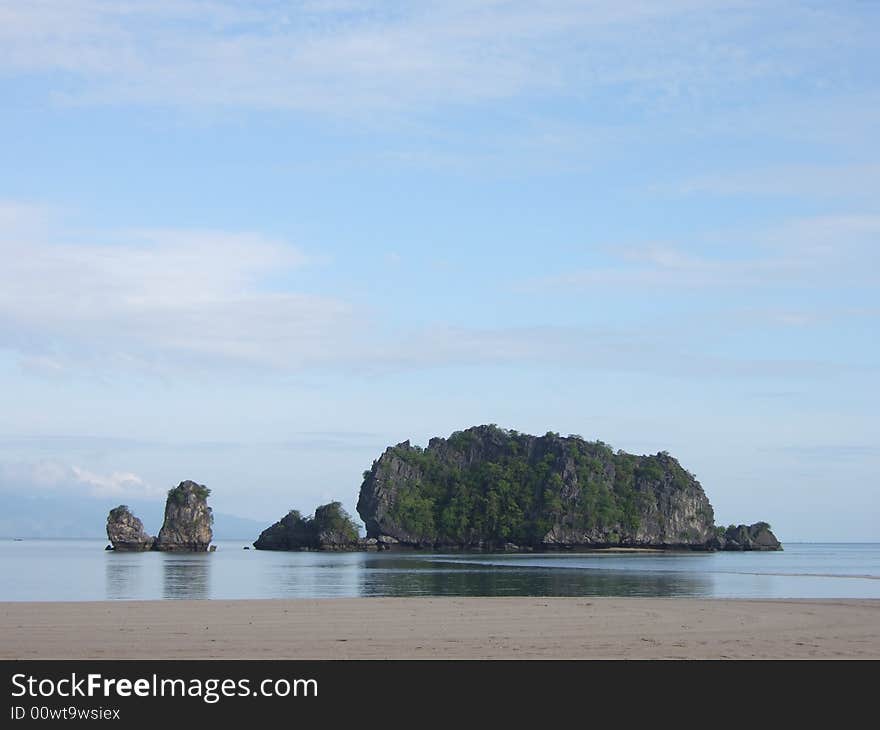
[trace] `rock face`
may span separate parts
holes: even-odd
[[[293,509],[283,518],[262,532],[259,537],[253,544],[256,549],[269,550],[322,550],[337,551],[369,549],[369,545],[360,543],[357,528],[340,502],[331,502],[316,509],[314,516],[303,518],[299,511]]]
[[[109,511],[106,528],[108,538],[114,550],[123,551],[144,551],[153,549],[156,538],[146,534],[142,521],[131,513],[127,505],[121,505]]]
[[[207,498],[210,493],[209,489],[192,481],[184,481],[169,491],[166,503],[164,522],[155,543],[155,549],[162,551],[180,551],[207,552],[213,536],[212,531],[213,517],[211,508],[207,504]]]
[[[366,525],[368,538],[393,538],[403,545],[473,549],[551,549],[616,546],[712,549],[716,537],[713,509],[699,482],[670,455],[637,456],[612,450],[607,444],[549,433],[539,438],[486,425],[453,433],[448,439],[432,438],[425,450],[405,442],[388,448],[364,475],[356,510]]]
[[[261,532],[258,538],[252,545],[259,550],[294,550],[307,549],[313,547],[313,536],[311,530],[298,510],[291,510],[283,518]]]
[[[732,525],[727,528],[718,528],[716,542],[717,549],[736,551],[768,551],[781,550],[782,546],[766,522],[759,522],[751,525]]]

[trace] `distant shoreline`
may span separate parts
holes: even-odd
[[[373,598],[60,602],[0,602],[0,659],[184,659],[227,658],[285,659],[538,658],[626,659],[880,658],[880,600],[770,600],[662,598],[505,598]]]

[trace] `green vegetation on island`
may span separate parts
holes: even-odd
[[[388,534],[406,543],[465,546],[518,544],[536,547],[556,543],[619,545],[632,544],[690,545],[707,543],[714,531],[712,508],[696,478],[666,452],[644,457],[617,451],[601,441],[589,442],[577,436],[563,437],[552,431],[538,438],[490,425],[455,432],[447,439],[432,439],[426,449],[404,443],[388,448],[365,477],[357,510],[367,525],[369,535]]]
[[[182,482],[176,487],[170,488],[167,494],[167,499],[178,505],[184,505],[191,496],[200,501],[206,501],[212,492],[209,488],[191,481]]]
[[[314,516],[305,517],[297,510],[290,510],[287,515],[262,532],[254,544],[256,549],[279,550],[343,550],[357,548],[359,539],[358,528],[340,502],[332,502],[316,508]]]

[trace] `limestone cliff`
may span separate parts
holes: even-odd
[[[481,426],[454,433],[447,439],[433,438],[424,450],[407,442],[388,448],[364,475],[357,508],[371,538],[392,537],[404,545],[490,549],[541,549],[620,546],[712,549],[715,536],[713,509],[699,482],[670,455],[637,456],[613,450],[605,444],[551,433],[538,437],[504,430],[494,426]]]
[[[357,527],[339,502],[332,502],[317,508],[313,517],[303,517],[299,511],[293,509],[284,517],[262,532],[259,537],[253,544],[256,549],[269,550],[326,550],[337,551],[365,549],[366,545],[359,542]]]
[[[131,513],[127,505],[120,505],[109,512],[106,527],[107,535],[114,550],[123,551],[143,551],[152,549],[156,539],[145,532],[142,521]]]
[[[164,522],[156,540],[155,549],[163,551],[184,551],[203,552],[208,551],[213,536],[212,531],[213,517],[211,508],[206,503],[211,490],[188,479],[169,491],[166,503]]]

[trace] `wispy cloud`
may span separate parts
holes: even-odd
[[[858,443],[854,444],[824,444],[785,446],[765,450],[782,453],[812,462],[818,462],[825,463],[830,462],[853,461],[876,462],[880,456],[880,445],[872,444]]]
[[[482,329],[437,325],[398,334],[393,341],[385,341],[381,348],[364,351],[360,367],[368,372],[382,373],[416,369],[422,370],[455,367],[539,366],[562,370],[638,373],[680,378],[823,378],[854,367],[824,359],[723,356],[712,353],[690,338],[681,337],[679,328],[635,327],[604,330],[584,327],[563,327],[552,325]]]
[[[246,232],[159,230],[121,232],[100,243],[68,242],[58,229],[51,235],[35,234],[28,207],[17,218],[7,203],[5,216],[12,222],[0,235],[0,343],[21,353],[23,368],[46,374],[62,372],[69,361],[113,361],[135,367],[153,368],[176,358],[198,362],[212,358],[286,368],[318,360],[333,347],[333,337],[347,326],[350,312],[344,302],[326,297],[272,288],[271,278],[301,270],[307,258],[300,250],[285,242]]]
[[[656,244],[641,247],[637,246],[607,247],[615,263],[600,264],[587,268],[581,267],[559,274],[540,278],[523,287],[540,290],[613,288],[626,287],[702,289],[713,287],[737,287],[767,284],[778,286],[782,279],[791,279],[802,271],[804,264],[795,258],[734,256],[710,257],[704,254],[696,254],[674,244]]]
[[[764,79],[786,79],[809,73],[821,80],[833,75],[833,65],[822,62],[840,53],[839,37],[853,50],[870,45],[871,35],[865,25],[832,8],[796,3],[780,11],[771,5],[744,0],[677,0],[661,3],[626,0],[585,3],[572,0],[516,0],[474,3],[463,0],[418,2],[244,3],[221,0],[140,3],[87,0],[0,1],[0,42],[4,49],[0,70],[6,73],[62,72],[54,92],[76,102],[165,104],[189,106],[200,104],[317,110],[381,109],[501,99],[528,93],[554,93],[573,88],[579,94],[612,86],[630,87],[634,101],[646,95],[680,97],[721,86],[737,87]],[[699,43],[693,43],[693,28],[699,28]]]
[[[115,436],[64,435],[56,434],[24,435],[0,435],[0,452],[56,453],[75,454],[84,458],[97,455],[103,458],[107,455],[158,450],[188,453],[245,451],[254,452],[323,449],[361,449],[372,446],[380,446],[386,443],[387,436],[377,433],[339,430],[335,431],[317,431],[293,432],[276,440],[251,440],[245,439],[230,441],[176,439],[172,440],[150,439],[137,439]]]
[[[629,244],[603,247],[610,262],[579,268],[533,280],[522,288],[533,290],[607,288],[612,287],[648,287],[694,289],[743,287],[781,290],[794,286],[809,286],[818,291],[828,291],[836,287],[873,286],[878,280],[880,257],[880,214],[801,217],[758,230],[708,234],[700,244],[665,242],[636,245]]]
[[[737,358],[716,356],[696,340],[652,326],[560,326],[552,322],[487,326],[426,321],[414,325],[385,320],[338,297],[298,292],[308,281],[308,256],[292,245],[254,233],[159,230],[120,233],[101,243],[70,242],[49,223],[15,226],[9,205],[5,207],[12,224],[0,235],[0,255],[6,263],[0,270],[0,348],[17,352],[22,370],[39,375],[142,373],[162,376],[243,370],[265,373],[324,372],[378,374],[452,367],[537,366],[711,377],[815,377],[839,372],[841,365],[813,357]],[[867,215],[795,223],[764,234],[765,243],[746,254],[710,256],[681,248],[655,246],[616,248],[617,266],[567,273],[529,284],[538,289],[621,287],[628,292],[648,285],[662,287],[776,286],[820,281],[827,287],[829,277],[847,275],[852,266],[863,266],[880,221]],[[775,309],[781,324],[813,324],[803,312]],[[865,268],[865,282],[876,279],[876,268]]]
[[[692,195],[821,198],[837,198],[850,200],[876,199],[876,191],[880,186],[880,162],[845,164],[813,164],[779,165],[746,170],[716,170],[713,174],[656,186],[657,192],[686,196]]]
[[[880,308],[856,307],[771,308],[743,307],[731,313],[730,320],[740,323],[765,326],[769,325],[787,328],[809,328],[841,321],[847,321],[851,322],[868,319],[880,319]]]

